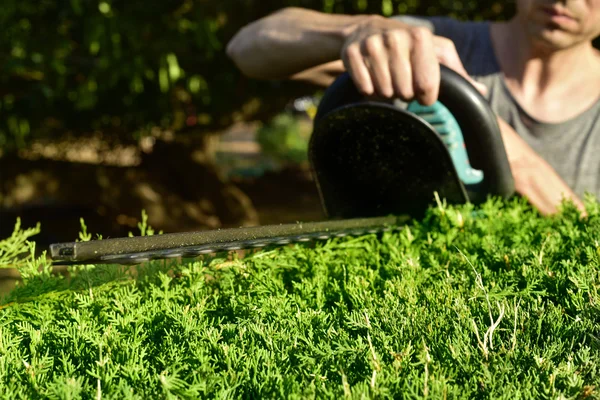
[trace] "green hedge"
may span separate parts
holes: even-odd
[[[600,348],[600,203],[587,200],[589,218],[581,219],[572,205],[553,218],[542,217],[520,198],[506,203],[491,201],[474,210],[471,205],[431,208],[425,218],[399,231],[256,252],[245,258],[151,262],[136,269],[107,265],[74,268],[70,278],[53,276],[44,260],[25,259],[17,262],[26,280],[0,304],[0,393],[6,399],[31,398],[119,398],[376,398],[599,398]],[[14,261],[1,250],[28,250],[23,241],[28,234],[17,232],[11,241],[0,242],[0,264]]]
[[[223,52],[226,44],[240,27],[285,6],[298,6],[338,13],[380,13],[450,14],[462,18],[504,18],[512,12],[500,1],[454,1],[384,0],[243,0],[118,1],[108,0],[4,0],[0,9],[0,57],[3,67],[0,71],[0,148],[7,150],[26,143],[35,136],[52,136],[69,131],[76,135],[95,130],[129,139],[153,126],[175,129],[220,129],[237,119],[270,117],[287,99],[306,92],[306,88],[289,83],[255,81],[243,78]]]

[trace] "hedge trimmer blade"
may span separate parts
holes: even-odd
[[[351,235],[355,236],[370,233],[376,233],[390,230],[409,221],[409,216],[388,216],[385,217],[362,218],[303,223],[275,225],[182,233],[177,233],[140,237],[119,238],[81,242],[58,243],[50,245],[50,253],[55,265],[112,263],[121,264],[135,264],[151,260],[182,257],[194,257],[215,252],[257,248],[273,245],[281,245],[340,237]]]

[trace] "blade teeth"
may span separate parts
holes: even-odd
[[[190,249],[185,251],[185,256],[188,257],[195,257],[215,252],[216,250],[212,248],[203,248],[201,249]]]
[[[213,249],[203,249],[201,250],[200,250],[196,252],[198,255],[202,255],[212,253],[216,251]]]
[[[146,262],[151,260],[151,257],[149,256],[142,256],[132,255],[127,257],[124,259],[132,262],[139,263]]]

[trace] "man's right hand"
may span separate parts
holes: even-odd
[[[416,100],[425,105],[431,105],[438,99],[440,76],[439,64],[442,63],[465,77],[481,92],[485,94],[486,88],[469,77],[451,40],[436,36],[427,28],[411,26],[395,20],[377,16],[370,16],[348,31],[341,52],[341,58],[346,69],[350,74],[360,92],[367,96],[374,95],[386,98],[400,98],[406,101]]]
[[[232,39],[227,48],[228,54],[244,74],[259,79],[308,78],[307,70],[320,70],[320,66],[333,66],[336,72],[348,71],[361,93],[389,98],[400,98],[406,101],[415,99],[425,105],[432,105],[438,97],[440,76],[439,63],[444,64],[469,79],[452,42],[448,39],[436,36],[425,27],[416,27],[395,19],[372,15],[359,15],[353,16],[321,13],[306,9],[287,8],[246,26]],[[319,78],[320,82],[330,81],[330,77],[326,75]],[[485,88],[470,80],[481,91]]]

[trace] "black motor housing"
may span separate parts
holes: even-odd
[[[484,173],[483,182],[467,190],[460,180],[446,146],[431,125],[418,116],[393,105],[388,101],[378,101],[364,98],[358,91],[347,73],[340,76],[327,90],[319,106],[309,147],[309,158],[325,211],[329,217],[350,218],[398,214],[421,215],[433,201],[435,191],[449,203],[482,202],[490,195],[509,197],[514,193],[514,182],[495,115],[484,98],[467,80],[442,65],[439,101],[447,107],[454,116],[462,131],[471,165]]]

